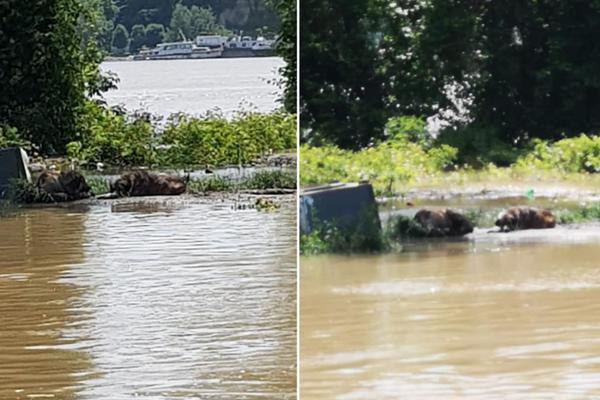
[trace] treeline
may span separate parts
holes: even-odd
[[[304,141],[314,144],[332,143],[344,148],[357,149],[386,138],[385,125],[390,118],[401,116],[439,117],[442,121],[439,141],[452,144],[463,153],[490,153],[507,146],[514,147],[529,143],[532,138],[553,139],[578,135],[582,132],[597,133],[600,128],[600,47],[593,39],[600,34],[600,1],[558,1],[550,0],[509,2],[457,0],[409,0],[398,2],[363,0],[304,0],[301,9],[301,119]]]
[[[150,0],[81,0],[85,2],[92,2],[102,16],[102,48],[111,53],[137,52],[142,46],[151,47],[162,41],[176,41],[182,39],[182,33],[186,38],[191,39],[200,34],[219,34],[227,36],[234,32],[249,35],[260,35],[274,37],[279,27],[279,19],[276,11],[269,1],[261,0],[230,1],[202,0]]]
[[[100,144],[102,148],[114,148],[119,145],[135,145],[135,141],[126,136],[128,132],[142,135],[149,132],[148,124],[140,124],[103,103],[102,94],[116,85],[113,77],[101,75],[99,66],[105,55],[101,48],[106,37],[105,15],[100,6],[107,3],[103,0],[34,0],[26,2],[19,0],[0,1],[0,92],[0,146],[20,145],[33,147],[40,155],[65,154],[70,143],[82,143],[81,152],[91,143]],[[291,0],[279,0],[276,6],[285,22],[282,28],[278,50],[287,63],[284,70],[285,100],[283,104],[290,113],[295,113],[294,103],[291,99],[295,90],[295,59],[295,32],[292,28],[291,16],[295,14],[295,2]],[[285,122],[290,126],[291,137],[295,137],[292,123]],[[260,130],[269,131],[262,125],[258,124]],[[112,153],[107,158],[119,156]],[[129,154],[129,149],[121,152]]]

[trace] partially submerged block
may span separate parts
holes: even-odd
[[[368,213],[369,210],[375,210],[369,215],[376,219],[377,226],[380,226],[376,203],[372,185],[368,183],[350,183],[348,184],[336,183],[323,186],[314,187],[305,189],[301,192],[300,199],[300,228],[303,233],[309,233],[314,229],[313,222],[314,217],[321,222],[332,222],[341,228],[351,226],[360,222],[360,218],[364,218]]]
[[[13,179],[24,179],[31,183],[31,178],[28,167],[28,159],[27,155],[23,149],[15,147],[11,148],[0,149],[0,199],[5,197],[9,182]]]

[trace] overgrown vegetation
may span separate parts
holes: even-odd
[[[448,146],[426,150],[420,145],[405,141],[389,141],[361,151],[342,150],[334,146],[315,147],[301,146],[301,181],[302,185],[329,183],[333,181],[352,182],[368,180],[373,184],[377,194],[389,194],[398,192],[408,183],[413,183],[418,177],[435,174],[452,165],[457,150]]]
[[[94,15],[79,0],[37,0],[31,1],[10,0],[0,2],[0,99],[0,124],[15,127],[23,139],[36,144],[46,153],[60,152],[69,141],[75,140],[80,132],[79,125],[87,97],[100,93],[107,82],[100,78],[98,66],[102,58],[97,45],[97,32],[89,28],[94,23]]]
[[[532,144],[533,147],[531,151],[517,160],[516,166],[520,168],[529,168],[545,170],[558,170],[571,173],[595,173],[600,172],[600,137],[583,134],[575,138],[563,139],[553,143],[539,139],[535,139]]]
[[[99,162],[121,167],[128,166],[147,166],[155,164],[157,160],[156,149],[156,136],[155,129],[147,116],[143,115],[137,115],[129,117],[93,102],[87,102],[86,111],[82,120],[82,134],[78,141],[70,142],[66,147],[68,157],[78,161],[79,165],[94,167]]]
[[[542,0],[507,4],[495,1],[443,0],[390,2],[365,0],[305,0],[300,11],[302,35],[301,58],[301,122],[304,130],[303,140],[313,145],[328,143],[346,149],[358,150],[385,138],[384,125],[389,118],[408,115],[438,116],[443,122],[444,134],[452,137],[464,135],[463,145],[494,151],[498,154],[478,154],[486,162],[510,163],[514,157],[508,149],[526,147],[531,139],[556,140],[586,132],[595,133],[600,125],[600,117],[597,111],[600,101],[600,62],[594,42],[586,39],[600,34],[600,1],[583,2]],[[462,155],[462,146],[456,146]]]
[[[403,117],[398,119],[392,119],[388,124],[386,132],[389,139],[359,151],[343,150],[333,145],[327,145],[319,147],[313,147],[306,145],[301,146],[301,183],[305,185],[327,183],[334,181],[350,182],[368,180],[373,184],[378,194],[392,193],[400,189],[395,185],[413,182],[416,178],[437,173],[450,167],[454,164],[457,154],[457,149],[444,144],[437,146],[426,136],[424,123],[420,119],[413,117]]]
[[[281,72],[282,80],[279,84],[284,87],[283,104],[287,111],[294,114],[298,113],[297,106],[297,8],[298,0],[266,0],[277,12],[281,22],[276,47],[277,54],[281,56],[285,62],[285,66],[281,68]]]
[[[449,185],[471,181],[486,181],[493,182],[525,179],[543,176],[549,178],[570,177],[600,172],[600,137],[583,134],[579,136],[555,141],[535,139],[519,150],[495,141],[486,142],[491,136],[477,134],[475,130],[468,141],[463,137],[458,141],[448,141],[448,137],[444,136],[434,139],[427,134],[423,120],[412,117],[391,118],[386,127],[386,139],[359,151],[344,150],[332,145],[315,146],[301,145],[301,184],[305,185],[329,183],[333,181],[350,182],[368,180],[373,184],[377,195],[388,195],[401,193],[411,187],[424,183],[444,182]],[[488,152],[478,152],[485,148]]]
[[[193,193],[226,192],[244,190],[284,189],[296,190],[297,186],[295,173],[283,170],[274,170],[272,171],[259,171],[247,178],[240,180],[234,180],[216,176],[207,178],[193,179],[188,183],[188,192]]]
[[[9,182],[8,189],[5,198],[9,203],[18,204],[43,203],[52,203],[53,201],[52,197],[47,193],[41,190],[31,183],[24,180],[16,179]]]
[[[306,255],[325,253],[358,253],[379,252],[387,249],[390,243],[382,232],[376,207],[364,209],[355,222],[350,223],[338,221],[320,221],[317,215],[312,215],[311,233],[304,233],[300,235],[300,250],[301,254]]]
[[[159,156],[163,165],[186,166],[201,165],[199,166],[242,165],[250,163],[262,155],[269,152],[296,148],[296,122],[294,115],[283,112],[277,112],[272,114],[240,113],[229,120],[220,115],[210,114],[202,118],[193,118],[185,116],[175,116],[168,124],[160,139],[160,144],[168,146]]]
[[[159,132],[149,115],[143,114],[127,116],[89,101],[83,122],[84,132],[79,140],[67,144],[67,155],[83,166],[94,168],[97,162],[119,167],[143,166],[178,167],[190,168],[211,166],[216,167],[226,165],[247,165],[261,156],[270,152],[291,149],[296,146],[295,124],[295,116],[282,111],[270,114],[248,113],[239,113],[229,120],[220,114],[210,113],[200,117],[177,115],[171,118],[163,131]]]
[[[557,210],[555,213],[557,217],[557,222],[561,224],[578,223],[590,221],[600,221],[600,205],[595,204],[597,205],[585,206],[572,209],[567,209]]]
[[[22,138],[19,134],[17,129],[12,127],[0,125],[0,149],[10,147],[21,147],[25,149],[31,149],[31,143],[27,140]]]

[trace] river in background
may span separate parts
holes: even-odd
[[[266,213],[251,209],[237,210],[235,199],[186,197],[120,200],[56,208],[30,209],[18,215],[0,218],[0,399],[54,398],[59,399],[217,399],[296,398],[296,201],[290,195],[276,212]]]
[[[129,111],[143,110],[164,117],[180,112],[195,115],[218,109],[228,116],[243,109],[267,113],[279,108],[278,100],[283,92],[274,82],[279,80],[280,75],[278,71],[284,64],[283,59],[276,57],[257,57],[252,58],[185,60],[128,61],[105,62],[101,64],[101,70],[115,72],[119,78],[118,89],[107,92],[104,96],[109,105],[123,105]]]
[[[498,233],[491,228],[481,228],[462,240],[420,240],[404,242],[399,250],[383,255],[302,257],[300,273],[300,319],[301,399],[565,399],[600,398],[600,224],[590,223],[545,230]],[[504,198],[487,193],[477,200],[477,196],[442,198],[424,196],[411,198],[418,206],[457,207],[464,210],[479,208],[493,212],[509,205],[527,203],[527,198]],[[416,211],[399,200],[386,202],[382,209],[385,218],[395,214],[410,215]],[[545,206],[571,207],[577,200],[551,196],[530,202]]]

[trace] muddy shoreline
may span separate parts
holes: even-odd
[[[101,199],[93,198],[78,200],[69,202],[28,204],[20,206],[22,209],[57,208],[76,208],[90,206],[104,206],[130,204],[149,204],[154,203],[179,205],[194,204],[211,204],[252,202],[259,198],[266,198],[277,203],[281,203],[291,201],[295,201],[295,193],[277,194],[262,194],[223,192],[215,192],[204,194],[185,194],[177,196],[147,196],[125,197],[113,199]]]

